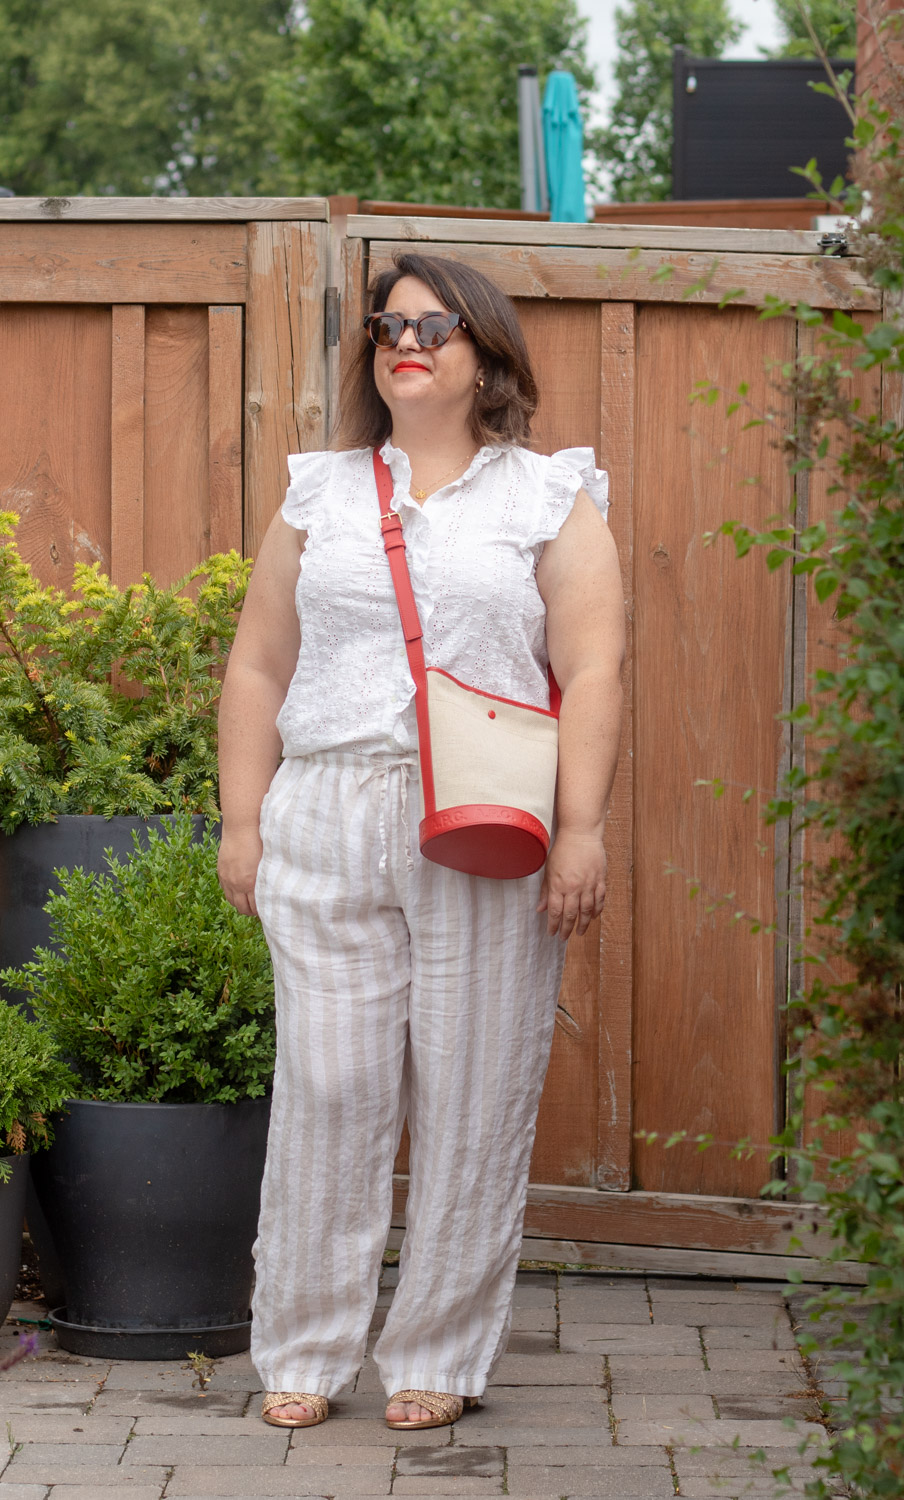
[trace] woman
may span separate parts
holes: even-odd
[[[277,999],[278,1057],[258,1243],[252,1353],[267,1394],[262,1415],[277,1425],[306,1426],[326,1419],[328,1398],[353,1379],[362,1360],[390,1218],[393,1161],[406,1114],[411,1134],[410,1182],[399,1285],[373,1356],[389,1397],[387,1423],[402,1428],[443,1425],[481,1395],[507,1340],[530,1157],[567,939],[601,912],[605,894],[604,821],[617,756],[624,629],[621,585],[614,545],[604,521],[606,481],[586,449],[546,458],[524,448],[537,393],[513,305],[487,278],[453,261],[400,254],[372,288],[373,317],[345,392],[342,450],[291,456],[289,493],[261,548],[226,676],[221,705],[222,888],[239,912],[259,913],[273,957]],[[429,663],[496,695],[548,708],[547,661],[562,689],[556,832],[544,871],[512,882],[480,879],[432,864],[417,851],[417,740],[411,678],[380,528],[372,457],[376,445],[390,466]]]

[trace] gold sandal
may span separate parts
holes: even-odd
[[[389,1405],[400,1403],[414,1403],[428,1410],[433,1414],[430,1419],[413,1421],[409,1420],[402,1421],[385,1419],[389,1428],[400,1430],[414,1430],[438,1427],[452,1424],[460,1418],[464,1408],[475,1408],[478,1404],[478,1398],[469,1396],[463,1397],[446,1393],[417,1390],[401,1390],[389,1398]]]
[[[280,1427],[300,1428],[318,1425],[326,1420],[329,1408],[327,1398],[314,1394],[294,1392],[271,1392],[264,1396],[261,1414],[263,1420],[268,1424]],[[300,1419],[269,1415],[273,1409],[294,1404],[300,1404],[313,1408],[314,1415]]]

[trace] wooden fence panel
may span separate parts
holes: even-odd
[[[582,1183],[595,1180],[598,1140],[599,1080],[600,934],[597,920],[583,937],[569,941],[554,1042],[555,1060],[549,1072],[542,1103],[532,1167],[532,1179],[545,1182]],[[534,426],[536,446],[544,453],[571,446],[587,446],[598,452],[600,439],[600,321],[598,307],[580,302],[547,303],[531,302],[518,310],[541,390],[541,403]],[[577,392],[572,372],[577,366],[585,375]]]
[[[687,402],[694,381],[710,379],[731,392],[745,379],[756,411],[769,402],[764,359],[785,360],[793,351],[793,327],[787,322],[762,323],[748,311],[645,306],[638,316],[635,537],[636,560],[635,865],[635,1122],[640,1131],[711,1133],[718,1143],[703,1153],[689,1144],[665,1152],[662,1141],[636,1148],[637,1186],[680,1192],[755,1195],[769,1174],[761,1149],[751,1160],[733,1161],[730,1144],[746,1137],[762,1145],[774,1129],[779,1060],[774,1053],[773,939],[728,918],[740,910],[773,921],[775,876],[771,838],[758,822],[763,796],[773,791],[781,740],[782,676],[788,581],[784,574],[767,575],[759,558],[739,564],[729,543],[706,549],[702,534],[730,516],[760,525],[781,505],[788,489],[781,452],[764,440],[762,428],[737,436],[730,453],[723,407]],[[721,800],[695,782],[717,778],[728,784]],[[701,881],[707,894],[689,901],[686,877]],[[740,799],[747,786],[757,793],[748,804]],[[706,912],[713,897],[728,908]],[[749,475],[760,475],[757,486],[742,485]]]
[[[18,541],[23,555],[43,581],[68,588],[75,561],[98,562],[108,571],[111,557],[111,310],[100,306],[11,306],[0,304],[0,410],[3,414],[4,441],[0,446],[0,507],[19,513]]]
[[[0,505],[22,511],[21,544],[41,577],[67,586],[76,560],[98,561],[121,586],[149,570],[161,584],[176,579],[214,550],[255,550],[286,489],[288,452],[326,446],[330,395],[324,341],[324,295],[331,267],[326,200],[88,200],[0,200],[0,392],[7,440],[0,455]]]
[[[773,791],[786,749],[776,717],[802,672],[803,606],[785,574],[767,576],[758,558],[738,564],[727,543],[705,550],[701,534],[728,516],[760,521],[782,505],[787,483],[780,455],[762,428],[734,437],[717,409],[687,403],[694,380],[749,381],[754,402],[769,398],[764,361],[790,357],[793,325],[757,320],[752,304],[776,288],[821,307],[875,308],[856,263],[814,257],[810,234],[353,217],[339,279],[343,362],[357,336],[366,280],[402,246],[458,257],[487,272],[516,297],[541,384],[537,447],[592,446],[609,473],[630,632],[624,749],[609,813],[609,893],[604,920],[570,950],[534,1159],[526,1228],[542,1252],[609,1265],[634,1246],[640,1264],[674,1270],[676,1253],[709,1270],[756,1259],[764,1274],[785,1274],[791,1212],[754,1198],[769,1171],[760,1152],[736,1162],[727,1144],[747,1134],[760,1146],[782,1116],[779,1007],[786,973],[772,939],[688,899],[684,876],[664,873],[669,859],[740,909],[769,921],[789,865],[758,820],[758,802]],[[0,505],[22,512],[21,546],[42,577],[66,585],[75,560],[97,560],[123,584],[148,567],[164,582],[224,546],[254,552],[286,489],[286,453],[325,446],[336,393],[330,384],[338,362],[324,347],[324,294],[331,268],[325,203],[164,200],[0,202],[0,401],[8,440],[0,449]],[[711,1132],[721,1144],[706,1153],[638,1143],[633,1132],[681,1130]],[[729,785],[720,802],[694,780],[718,776]],[[717,309],[724,291],[744,287],[740,305]]]
[[[876,307],[857,265],[813,256],[815,236],[789,233],[573,226],[349,217],[343,334],[354,338],[367,276],[384,269],[400,247],[458,258],[485,272],[514,297],[537,368],[541,397],[535,444],[541,450],[593,443],[612,483],[611,525],[620,547],[631,648],[626,669],[626,745],[608,815],[609,893],[602,931],[569,953],[534,1156],[525,1230],[537,1254],[657,1267],[784,1275],[794,1253],[805,1277],[819,1262],[788,1244],[795,1211],[761,1203],[756,1195],[773,1172],[764,1147],[784,1117],[781,1008],[787,985],[787,947],[748,925],[773,921],[787,888],[790,858],[759,818],[787,760],[787,735],[776,715],[791,706],[801,609],[794,610],[788,573],[767,574],[760,556],[739,563],[729,541],[705,548],[702,535],[730,517],[761,525],[789,496],[790,484],[771,429],[726,426],[723,405],[688,404],[694,381],[710,380],[730,389],[747,380],[753,408],[770,406],[774,392],[766,366],[792,357],[796,342],[791,320],[760,322],[753,307],[768,291],[803,297],[817,307]],[[716,1144],[702,1154],[691,1144],[664,1150],[664,1137],[680,1130],[714,1136]],[[756,1149],[739,1159],[734,1145],[747,1136]],[[695,781],[725,782],[721,799]],[[716,305],[726,292],[744,288],[729,308]],[[705,886],[696,901],[687,894],[691,878]],[[634,1133],[658,1132],[652,1143]]]

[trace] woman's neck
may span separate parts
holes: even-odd
[[[457,459],[469,457],[475,452],[479,445],[475,440],[467,423],[455,423],[439,431],[420,423],[394,421],[391,437],[392,444],[406,453],[413,472],[438,471],[453,465]]]

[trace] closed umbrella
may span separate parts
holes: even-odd
[[[583,131],[576,82],[571,72],[558,70],[550,73],[546,85],[542,113],[545,150],[552,220],[562,222],[586,222],[585,187],[582,163],[583,147]]]

